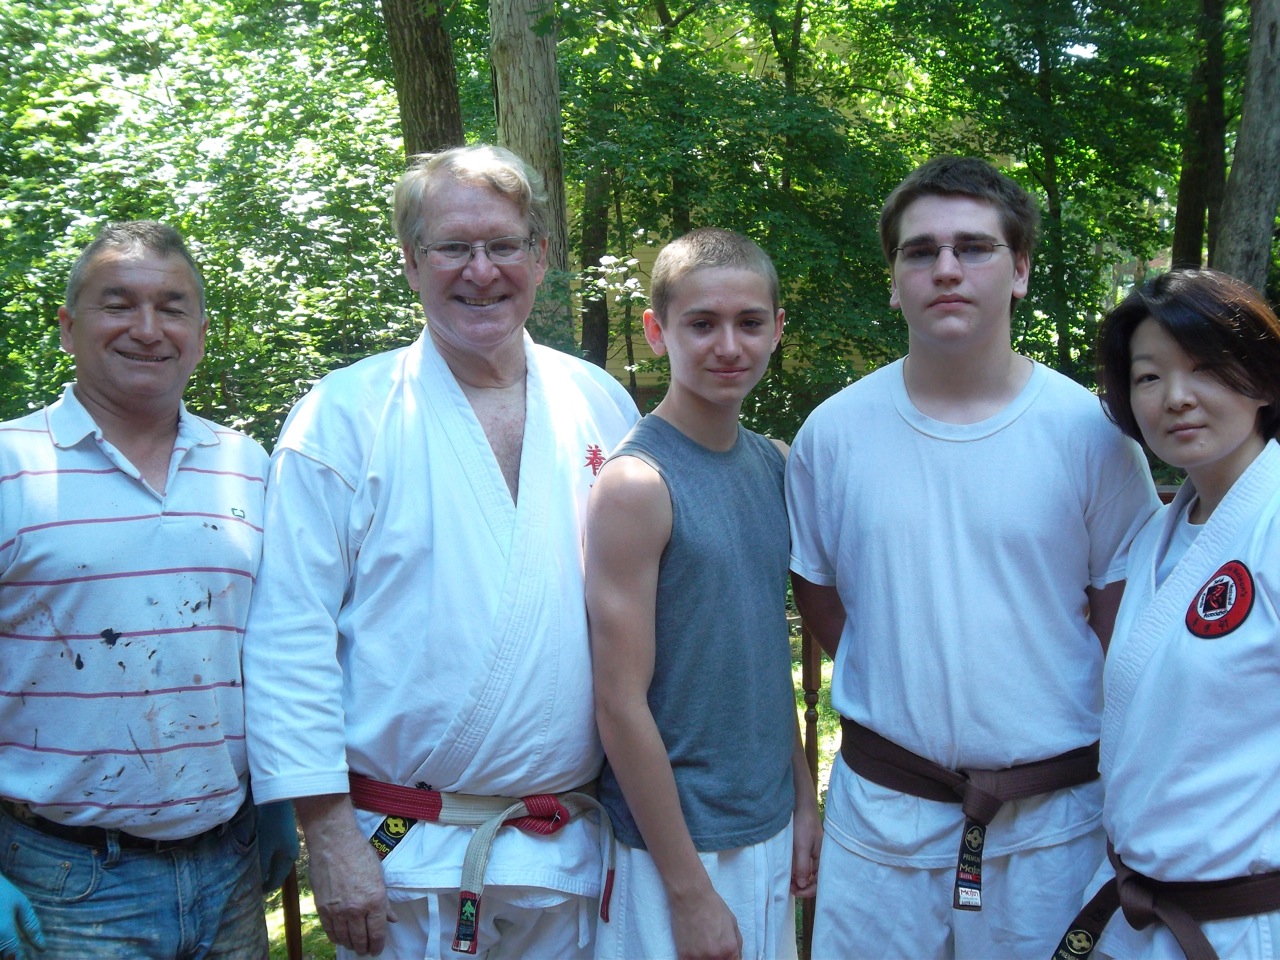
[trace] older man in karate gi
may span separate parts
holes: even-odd
[[[245,664],[250,756],[258,799],[294,798],[310,853],[310,873],[321,922],[341,953],[422,957],[571,957],[588,955],[603,878],[595,803],[580,791],[598,775],[603,757],[594,726],[582,573],[581,532],[588,492],[604,458],[639,416],[620,384],[598,368],[532,343],[524,328],[546,268],[547,210],[540,181],[513,153],[477,145],[417,158],[395,188],[395,216],[405,275],[426,310],[427,329],[414,345],[362,361],[323,379],[291,412],[274,454],[268,492],[264,557],[246,638]]]

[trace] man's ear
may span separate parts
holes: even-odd
[[[1029,286],[1030,262],[1028,254],[1020,253],[1014,257],[1014,269],[1013,294],[1014,298],[1022,298],[1026,296]]]
[[[643,326],[646,339],[653,352],[658,356],[664,356],[667,351],[663,330],[657,316],[652,309],[645,309],[643,316]]]
[[[410,288],[415,291],[420,290],[420,273],[416,257],[417,250],[415,243],[403,243],[401,247],[403,260],[402,269]]]
[[[209,324],[209,319],[207,313],[202,319],[198,337],[198,345],[199,355],[198,362],[204,358],[205,354],[207,335]]]
[[[60,345],[62,350],[69,355],[74,355],[72,336],[72,327],[75,319],[64,305],[58,309],[58,320],[60,331]]]

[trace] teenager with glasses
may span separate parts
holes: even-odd
[[[1120,595],[1124,547],[1157,503],[1141,451],[1105,418],[1096,396],[1011,347],[1012,308],[1027,294],[1037,216],[1035,202],[1019,185],[984,161],[944,156],[922,165],[891,193],[881,215],[880,236],[889,267],[891,306],[901,311],[908,330],[909,355],[864,377],[816,409],[797,436],[787,471],[795,597],[807,624],[835,662],[831,700],[842,716],[842,751],[833,768],[826,808],[826,842],[820,868],[813,957],[1049,957],[1103,850],[1097,765],[1103,652]]]

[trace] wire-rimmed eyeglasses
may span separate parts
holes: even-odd
[[[953,244],[941,244],[925,240],[911,242],[895,248],[892,251],[895,256],[900,254],[899,262],[908,267],[919,268],[927,268],[933,265],[944,248],[951,250],[958,261],[967,265],[975,265],[989,262],[993,257],[997,248],[1011,245],[984,239],[959,240]]]
[[[525,261],[535,241],[530,237],[507,236],[474,243],[447,240],[418,245],[419,249],[426,257],[431,266],[441,268],[456,268],[467,264],[474,256],[477,249],[482,248],[490,262],[499,265],[513,264]]]

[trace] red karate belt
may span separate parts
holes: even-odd
[[[460,888],[460,908],[453,946],[454,951],[474,954],[479,949],[476,934],[485,873],[494,837],[500,828],[507,826],[546,837],[559,831],[574,818],[588,812],[597,811],[604,836],[606,869],[600,908],[601,920],[609,922],[608,908],[614,877],[614,846],[611,819],[592,794],[594,785],[560,794],[542,794],[519,798],[470,795],[407,787],[379,781],[354,773],[349,774],[351,802],[359,809],[388,816],[475,828],[465,853]]]

